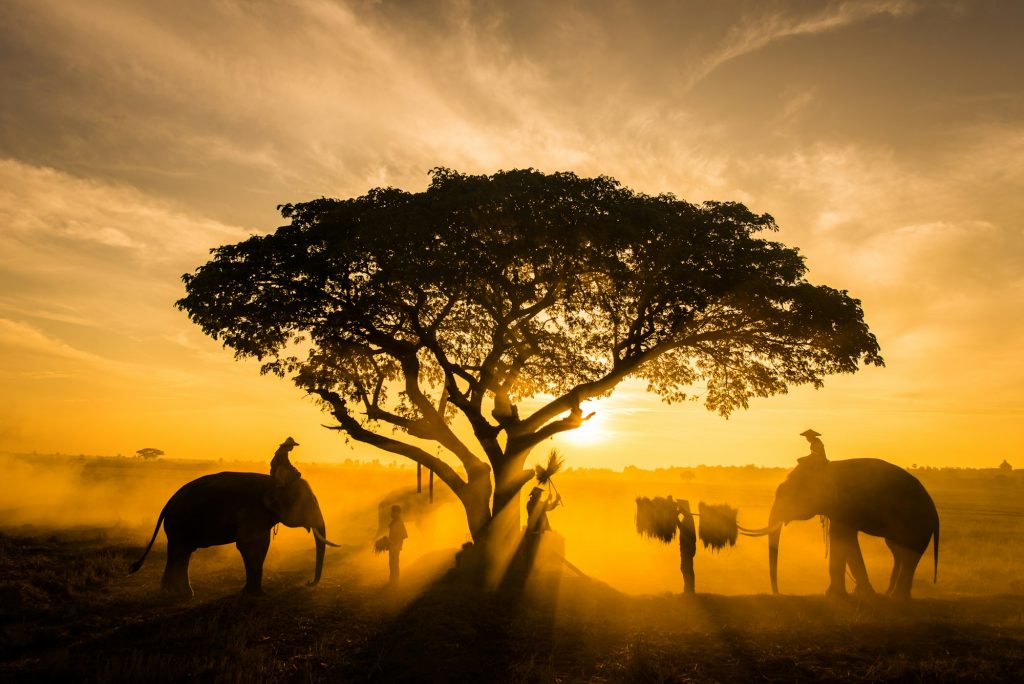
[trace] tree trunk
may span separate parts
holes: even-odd
[[[481,544],[486,534],[491,521],[491,509],[490,504],[492,489],[489,470],[478,474],[470,475],[468,485],[457,493],[466,513],[468,528],[474,544]]]
[[[473,548],[460,553],[457,565],[465,567],[469,574],[478,576],[488,588],[495,588],[503,583],[522,540],[520,501],[520,491],[533,475],[532,471],[525,471],[523,467],[527,454],[523,453],[494,464],[494,487],[491,483],[491,470],[487,469],[471,474],[468,485],[458,493],[465,510],[470,533],[473,541]]]
[[[485,541],[486,582],[488,587],[495,587],[506,583],[508,572],[522,572],[526,570],[513,563],[523,540],[521,520],[520,492],[525,483],[529,481],[523,468],[527,453],[523,453],[495,465],[495,488],[492,509],[492,515]]]

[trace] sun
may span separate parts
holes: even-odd
[[[606,423],[603,417],[603,412],[594,412],[592,416],[587,420],[578,428],[562,433],[559,438],[564,439],[567,443],[577,445],[590,445],[605,441],[609,436]]]

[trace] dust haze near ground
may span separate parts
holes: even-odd
[[[187,461],[48,456],[10,456],[2,457],[8,485],[0,493],[0,527],[27,526],[49,528],[99,527],[112,529],[118,537],[135,538],[142,546],[148,542],[161,509],[174,492],[185,483],[207,474],[225,471],[268,473],[268,462]],[[409,468],[381,467],[377,464],[314,465],[293,460],[313,489],[324,513],[329,539],[346,547],[368,550],[359,569],[386,577],[387,559],[373,556],[368,551],[378,531],[378,503],[388,496],[415,491],[415,471]],[[430,515],[420,517],[410,510],[409,525],[412,538],[403,557],[410,564],[440,548],[455,549],[468,539],[461,509],[454,505],[451,493],[438,488]],[[265,565],[268,573],[287,560],[297,558],[313,565],[314,540],[308,531],[280,526],[276,530]],[[202,562],[207,555],[236,563],[239,577],[245,578],[241,560],[233,545],[198,550],[193,562]],[[154,546],[161,549],[167,544],[162,529]],[[202,581],[201,573],[192,570],[193,585]],[[423,498],[427,497],[425,477]]]
[[[566,504],[550,513],[551,524],[566,540],[566,555],[586,576],[563,570],[531,585],[519,600],[482,592],[450,572],[454,552],[468,537],[461,507],[439,486],[436,504],[410,506],[401,588],[387,590],[387,558],[369,550],[379,530],[378,503],[390,494],[415,492],[415,469],[353,463],[324,466],[295,462],[318,496],[331,538],[342,546],[328,549],[322,582],[308,588],[314,562],[312,538],[303,530],[280,527],[266,558],[263,597],[242,595],[243,563],[232,545],[199,550],[191,562],[193,601],[172,601],[158,590],[167,548],[162,532],[141,571],[127,576],[125,568],[141,554],[164,502],[182,484],[206,473],[224,470],[266,471],[266,464],[0,455],[7,482],[0,492],[0,680],[10,682],[51,680],[176,682],[185,680],[286,682],[387,681],[596,682],[781,681],[1017,681],[1024,664],[1024,587],[1019,576],[1024,554],[1024,477],[992,470],[914,470],[935,498],[942,520],[939,584],[931,584],[930,550],[919,568],[910,604],[881,597],[826,598],[827,564],[818,520],[792,523],[783,533],[780,551],[780,596],[768,595],[766,540],[740,537],[737,546],[716,554],[697,548],[695,596],[683,596],[678,546],[639,538],[634,527],[635,496],[666,496],[734,505],[744,526],[763,525],[775,488],[787,473],[782,469],[704,467],[622,472],[569,469],[555,478]],[[867,565],[876,588],[884,588],[891,561],[880,540],[861,537]],[[431,512],[417,520],[415,508]]]
[[[689,500],[695,510],[699,501],[728,504],[739,509],[739,523],[750,529],[765,526],[776,486],[786,477],[786,469],[701,467],[646,471],[630,467],[623,471],[568,469],[554,478],[565,504],[548,514],[553,528],[565,538],[567,559],[589,576],[627,594],[640,595],[682,591],[678,546],[638,537],[634,524],[636,496],[669,496]],[[6,485],[0,493],[0,525],[58,528],[108,527],[145,545],[164,502],[182,485],[204,474],[226,470],[267,472],[264,463],[8,455],[3,458]],[[938,584],[932,584],[932,549],[927,549],[915,578],[914,596],[944,596],[1024,591],[1019,570],[1024,564],[1024,479],[1019,471],[915,469],[915,473],[932,494],[942,519]],[[359,550],[357,568],[368,578],[386,578],[386,558],[373,556],[368,550],[380,531],[378,504],[387,496],[415,493],[415,469],[354,462],[332,466],[294,462],[311,484],[324,512],[329,538],[347,548]],[[740,537],[736,546],[717,553],[699,546],[695,561],[698,592],[741,596],[769,592],[766,538]],[[403,553],[403,565],[412,566],[425,557],[449,556],[470,539],[461,505],[438,480],[433,504],[419,504],[405,514],[411,531]],[[780,590],[787,594],[821,594],[827,586],[827,562],[822,527],[816,519],[790,523],[783,531],[780,547]],[[285,560],[313,563],[313,539],[305,530],[279,527],[266,562],[268,575]],[[880,538],[859,535],[868,570],[876,590],[887,586],[892,557]],[[241,578],[242,564],[232,545],[197,552],[196,561],[207,555],[236,563]],[[426,501],[428,483],[425,475],[420,502]],[[155,547],[162,548],[166,541],[161,531]],[[203,579],[193,570],[193,585]]]

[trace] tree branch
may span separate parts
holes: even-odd
[[[592,412],[584,416],[581,408],[577,405],[571,408],[568,416],[564,418],[550,422],[534,432],[509,437],[507,450],[510,454],[528,451],[547,439],[557,434],[579,428],[585,422],[593,417],[596,413]]]
[[[364,428],[350,413],[344,400],[335,392],[323,389],[312,389],[311,393],[316,394],[331,408],[331,412],[339,422],[338,426],[324,426],[335,430],[344,431],[354,439],[392,453],[406,457],[430,469],[457,495],[461,495],[467,484],[452,467],[439,458],[432,455],[420,448],[402,441],[380,435]]]
[[[457,377],[466,377],[468,374],[450,361],[435,336],[429,331],[420,329],[423,347],[432,353],[445,375],[445,389],[448,395],[447,400],[462,412],[470,423],[477,438],[491,462],[495,463],[502,458],[503,453],[496,440],[501,428],[493,425],[485,418],[477,406],[458,388]],[[476,379],[469,375],[471,388],[478,383]]]
[[[509,348],[518,346],[515,341],[506,341],[507,334],[512,330],[518,328],[520,323],[527,322],[539,313],[555,303],[560,282],[556,282],[549,286],[543,297],[532,304],[514,311],[510,311],[508,315],[497,319],[495,329],[492,334],[493,347],[481,365],[480,378],[480,401],[485,390],[496,391],[496,377],[498,364]],[[514,302],[513,307],[522,304],[522,302]]]
[[[468,472],[474,472],[486,467],[480,459],[458,438],[445,421],[443,416],[419,387],[420,362],[414,353],[400,359],[405,383],[405,391],[422,416],[426,427],[430,432],[431,438],[440,443],[452,452],[465,466]],[[443,394],[448,390],[442,389]]]
[[[647,361],[656,357],[674,346],[670,344],[656,346],[616,363],[607,374],[593,381],[579,384],[564,394],[539,409],[510,430],[510,435],[519,436],[536,432],[559,415],[577,409],[583,401],[605,394]]]

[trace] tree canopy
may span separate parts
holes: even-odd
[[[807,282],[805,262],[797,250],[761,236],[777,229],[774,219],[732,202],[689,203],[669,194],[652,196],[632,191],[611,178],[516,169],[487,176],[436,168],[424,193],[380,187],[352,200],[321,199],[278,207],[290,223],[271,233],[214,249],[212,260],[183,277],[187,294],[177,303],[202,330],[242,356],[262,360],[264,371],[286,376],[320,400],[348,436],[428,466],[464,501],[474,538],[531,477],[523,461],[537,443],[583,423],[582,401],[606,395],[628,376],[645,380],[650,391],[672,403],[699,393],[708,409],[726,416],[757,398],[785,392],[790,385],[821,385],[826,374],[855,372],[861,363],[882,365],[878,344],[865,322],[860,302],[842,290]],[[452,427],[456,413],[468,420],[474,440],[468,440]],[[403,435],[430,440],[444,448],[435,455]],[[526,415],[519,410],[523,399],[540,399],[540,407]]]

